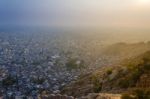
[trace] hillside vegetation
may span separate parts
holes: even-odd
[[[125,93],[124,97],[122,98],[125,99],[150,99],[149,97],[147,98],[146,98],[149,94],[150,86],[150,51],[129,60],[125,60],[118,65],[109,67],[105,67],[90,74],[80,77],[78,81],[73,82],[69,85],[65,87],[62,91],[62,93],[78,97],[86,95],[89,93],[97,93],[101,92],[112,93]],[[129,97],[133,95],[135,95],[135,97]],[[139,98],[140,96],[138,96],[139,94],[141,95],[141,98]],[[142,97],[142,95],[145,96],[147,96],[143,98]],[[127,98],[124,98],[125,97]]]

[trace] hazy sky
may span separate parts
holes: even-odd
[[[39,26],[70,27],[97,27],[95,28],[104,27],[119,27],[140,28],[138,27],[145,28],[150,28],[150,0],[0,0],[0,25],[3,26],[23,25],[28,26]]]

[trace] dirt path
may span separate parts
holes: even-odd
[[[78,99],[121,99],[121,95],[119,94],[115,94],[101,93],[92,93],[87,96],[86,96]]]
[[[119,94],[115,94],[101,93],[92,93],[88,95],[88,96],[80,98],[75,98],[71,96],[57,95],[53,95],[45,96],[38,99],[121,99],[121,95]]]

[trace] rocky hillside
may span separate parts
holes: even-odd
[[[150,89],[150,51],[129,60],[125,60],[119,64],[111,67],[104,67],[90,74],[85,75],[81,77],[76,81],[65,87],[62,91],[63,94],[65,94],[77,97],[84,96],[90,93],[100,93],[98,92],[107,93],[122,93],[127,92],[130,90],[138,88],[145,89]]]

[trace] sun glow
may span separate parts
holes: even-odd
[[[138,5],[140,5],[144,6],[150,4],[150,0],[136,0],[138,1]]]

